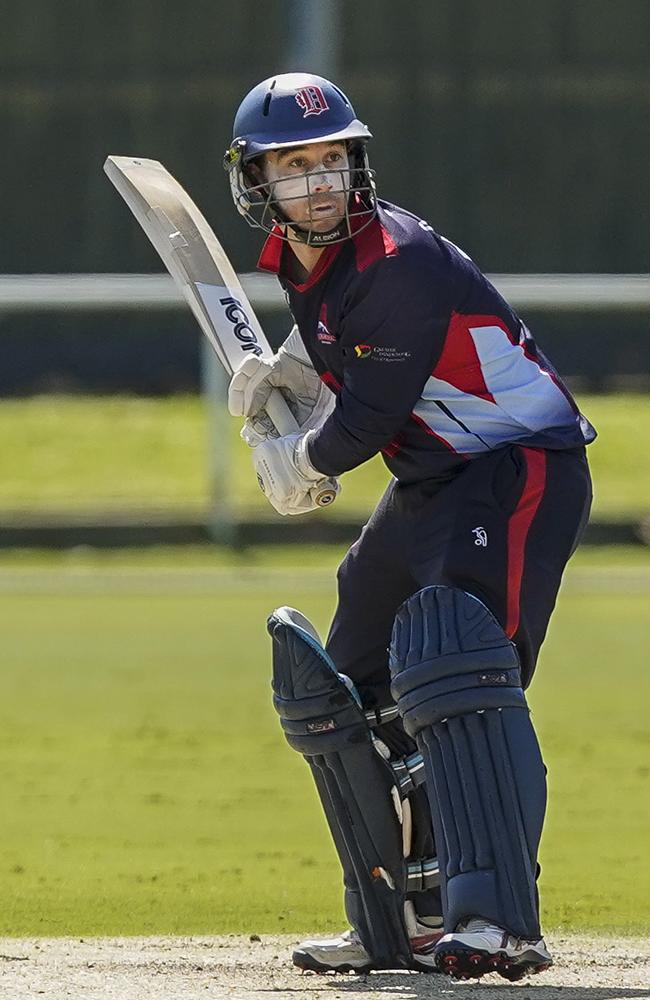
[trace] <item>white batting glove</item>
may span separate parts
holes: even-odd
[[[266,359],[248,357],[234,374],[229,385],[228,400],[229,411],[233,415],[247,418],[241,433],[248,446],[255,447],[262,442],[280,436],[264,408],[272,390],[278,388],[283,395],[302,432],[319,427],[335,406],[335,399],[314,370],[296,326],[276,354]]]
[[[332,502],[341,490],[337,480],[329,480],[311,465],[307,450],[308,442],[315,432],[311,430],[306,433],[296,433],[268,439],[254,448],[253,461],[259,484],[266,497],[280,515],[293,515],[307,512],[322,506],[323,495],[332,496],[327,502]]]

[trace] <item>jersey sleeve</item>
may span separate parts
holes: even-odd
[[[309,443],[310,458],[316,469],[328,475],[338,475],[363,463],[387,446],[406,423],[442,350],[451,308],[437,292],[431,270],[418,261],[399,255],[383,258],[362,274],[345,303],[339,333],[343,367],[343,382],[334,410]]]

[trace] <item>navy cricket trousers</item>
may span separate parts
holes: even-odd
[[[390,704],[388,650],[395,613],[404,600],[423,587],[435,584],[461,588],[480,599],[494,614],[519,651],[524,686],[529,685],[555,603],[565,565],[576,548],[588,518],[591,501],[591,481],[584,449],[553,451],[511,445],[471,460],[450,482],[428,481],[406,485],[392,481],[356,543],[351,547],[338,571],[339,600],[326,645],[339,671],[352,677],[367,707]]]

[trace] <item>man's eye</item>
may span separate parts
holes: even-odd
[[[329,154],[327,158],[329,162],[333,163],[338,162],[342,160],[342,155],[337,152],[333,152]]]
[[[305,160],[302,158],[293,158],[289,163],[289,167],[294,168],[305,168]]]

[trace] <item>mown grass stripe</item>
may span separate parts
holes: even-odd
[[[18,595],[63,593],[73,595],[108,593],[179,594],[223,592],[242,594],[252,591],[299,585],[301,589],[313,593],[334,589],[334,572],[313,567],[270,567],[262,569],[249,567],[193,568],[150,568],[120,567],[97,570],[62,569],[23,569],[0,570],[0,593]],[[574,594],[642,594],[650,591],[650,567],[608,566],[569,570],[562,585],[563,592]]]

